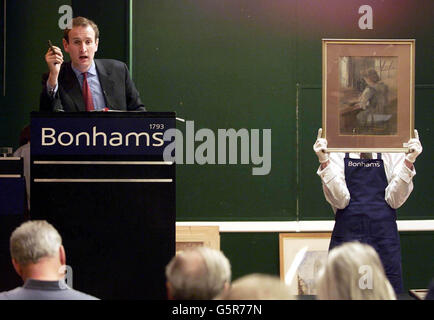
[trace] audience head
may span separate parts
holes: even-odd
[[[331,250],[328,257],[326,264],[320,273],[317,284],[317,298],[321,300],[392,300],[396,299],[395,293],[386,276],[381,262],[375,249],[368,245],[357,242],[348,242]]]
[[[217,299],[226,300],[292,300],[296,298],[290,293],[290,288],[276,276],[264,274],[255,273],[240,278],[233,282],[230,289],[221,294]]]
[[[59,272],[61,266],[65,264],[65,254],[61,237],[57,231],[52,225],[45,221],[39,220],[25,222],[15,229],[10,238],[10,251],[13,265],[15,269],[24,281],[28,278],[43,280],[58,280],[64,276]]]
[[[169,263],[166,268],[167,287],[169,299],[180,300],[207,300],[212,299],[221,292],[229,287],[231,280],[231,267],[229,261],[221,251],[205,247],[199,247],[178,253]]]

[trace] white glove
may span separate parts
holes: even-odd
[[[328,161],[329,159],[329,154],[326,152],[327,148],[327,140],[323,138],[321,138],[322,134],[322,128],[319,128],[318,133],[317,139],[314,145],[313,144],[313,149],[316,154],[318,157],[320,163],[324,163]]]
[[[408,144],[409,153],[406,154],[406,158],[409,162],[413,163],[415,162],[417,157],[421,154],[423,149],[419,139],[418,131],[414,129],[414,135],[415,137],[409,140],[407,144]]]

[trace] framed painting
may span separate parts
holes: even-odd
[[[414,136],[414,84],[415,40],[364,40],[322,39],[323,59],[323,86],[322,117],[323,137],[328,140],[328,152],[408,152],[407,141]]]
[[[219,226],[176,226],[176,252],[185,250],[199,246],[204,246],[209,247],[213,249],[220,250],[220,241]]]
[[[419,300],[425,300],[425,298],[427,295],[429,291],[428,289],[409,289],[409,294],[415,298]]]
[[[331,237],[331,233],[280,233],[279,238],[280,264],[280,277],[290,288],[292,294],[297,295],[316,295],[316,281],[318,273],[325,263],[328,255],[328,250]]]

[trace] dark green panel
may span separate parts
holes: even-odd
[[[260,272],[279,276],[280,272],[279,255],[279,233],[221,233],[221,249],[231,262],[232,267],[233,279],[236,279],[247,274]],[[434,236],[434,232],[431,231],[427,232],[400,232],[401,244],[404,290],[418,288],[427,288],[430,281],[434,276]]]
[[[16,147],[21,129],[29,122],[29,113],[39,109],[39,96],[41,88],[41,74],[47,72],[48,68],[44,60],[44,56],[47,50],[47,40],[51,39],[54,44],[60,46],[62,34],[58,26],[58,21],[61,16],[58,12],[60,5],[70,5],[70,1],[58,0],[49,1],[39,0],[21,0],[19,1],[7,1],[6,60],[6,96],[0,96],[0,145],[6,145]]]
[[[110,0],[110,3],[106,0],[93,0],[90,2],[87,0],[71,0],[74,12],[74,17],[79,16],[83,16],[92,20],[97,24],[100,32],[99,47],[95,58],[116,59],[127,63],[128,57],[128,20],[129,0]]]
[[[434,156],[432,145],[434,138],[432,130],[432,124],[434,117],[434,112],[432,106],[434,99],[434,85],[425,87],[421,86],[416,88],[415,93],[415,107],[416,111],[415,128],[417,128],[423,148],[423,152],[417,159],[415,163],[416,175],[413,179],[414,189],[408,200],[398,211],[398,217],[401,219],[433,219],[434,215],[433,211],[434,205],[434,199],[431,195],[433,190],[432,185],[433,181],[432,164],[432,160]]]
[[[316,174],[319,164],[317,157],[313,150],[313,145],[317,137],[317,132],[321,122],[321,96],[322,92],[320,86],[300,86],[299,91],[299,130],[300,134],[299,151],[300,155],[299,170],[299,216],[300,220],[329,220],[334,219],[333,211],[324,196],[320,177]]]
[[[260,273],[273,274],[279,276],[280,271],[279,258],[279,233],[221,233],[221,249],[227,257],[231,263],[232,269],[232,279],[234,280],[242,276],[252,273]]]
[[[291,58],[295,55],[294,11],[290,10],[286,2],[252,1],[134,1],[134,78],[145,104],[153,111],[176,111],[179,118],[194,120],[196,131],[202,128],[209,128],[217,134],[217,129],[272,129],[272,161],[271,174],[264,176],[252,176],[251,165],[177,165],[177,215],[179,220],[279,220],[294,219],[296,202],[295,165],[295,61]]]
[[[404,283],[404,287],[406,290],[410,289],[427,288],[430,282],[434,277],[434,232],[430,231],[431,232],[400,232],[402,257],[402,263]]]
[[[416,39],[416,84],[432,84],[434,67],[431,62],[434,55],[434,47],[432,43],[434,23],[432,16],[434,9],[434,2],[430,0],[421,0],[417,1],[407,0],[354,0],[350,1],[334,0],[298,0],[293,2],[297,3],[298,38],[297,45],[297,80],[303,84],[321,84],[321,38],[361,39]],[[373,29],[361,30],[358,25],[359,18],[363,15],[357,12],[362,5],[370,5],[373,12]]]
[[[300,85],[299,105],[300,109],[300,139],[299,143],[300,207],[299,218],[303,220],[329,219],[333,217],[333,213],[325,200],[321,190],[321,182],[315,173],[318,167],[318,162],[312,148],[316,138],[318,128],[321,127],[322,105],[322,56],[321,39],[326,38],[359,39],[416,39],[416,85],[415,102],[416,116],[415,126],[419,131],[424,149],[423,153],[416,163],[417,175],[414,180],[415,189],[407,202],[398,211],[398,218],[403,219],[432,219],[433,200],[430,196],[432,176],[430,165],[432,151],[428,146],[432,144],[432,126],[433,112],[431,107],[434,96],[434,65],[431,60],[434,55],[433,37],[434,21],[430,13],[434,11],[434,1],[387,0],[381,1],[299,0],[297,4],[298,33],[297,38],[297,81]],[[361,30],[358,25],[358,21],[361,16],[357,11],[361,5],[371,5],[373,12],[373,30]]]

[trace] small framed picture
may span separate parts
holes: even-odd
[[[331,233],[283,233],[279,234],[280,268],[280,276],[281,280],[288,284],[293,295],[316,295],[316,280],[322,267],[324,266],[327,260]]]
[[[409,294],[415,298],[419,300],[425,300],[425,298],[427,295],[429,291],[428,289],[409,289]]]
[[[176,252],[183,251],[189,249],[200,246],[204,246],[209,247],[216,250],[220,250],[220,235],[218,226],[176,226]]]
[[[414,84],[415,40],[358,40],[336,39],[322,39],[323,57],[323,85],[322,116],[323,137],[328,140],[328,152],[408,152],[406,144],[413,137],[414,127]]]

